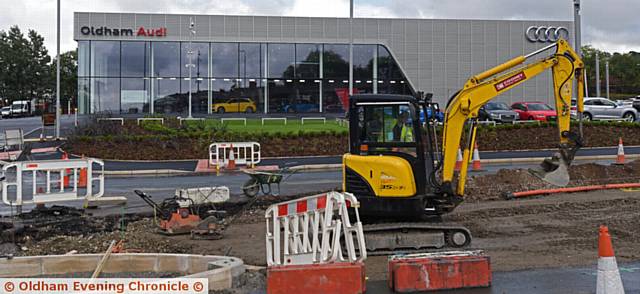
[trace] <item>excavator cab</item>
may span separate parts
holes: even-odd
[[[343,178],[344,190],[355,194],[362,203],[363,215],[372,214],[378,216],[391,215],[396,216],[399,210],[407,217],[424,215],[424,209],[429,202],[426,196],[429,191],[426,177],[434,169],[433,161],[427,159],[429,140],[419,116],[425,104],[412,96],[378,94],[353,95],[350,100],[350,150],[343,158],[344,165]]]

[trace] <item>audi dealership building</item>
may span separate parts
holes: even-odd
[[[188,112],[190,94],[194,115],[211,113],[217,103],[228,103],[227,112],[236,111],[267,113],[342,113],[348,99],[350,22],[348,18],[154,14],[77,12],[74,16],[74,38],[78,43],[78,108],[84,114],[103,112],[127,114],[169,114],[182,115]],[[500,20],[420,19],[355,18],[352,25],[353,51],[354,93],[388,93],[397,94],[434,93],[434,100],[443,103],[460,88],[469,77],[515,57],[544,47],[560,36],[573,42],[573,22],[533,20],[522,21]],[[553,101],[551,73],[546,73],[499,97],[508,103],[524,100]],[[233,110],[233,103],[245,105]]]

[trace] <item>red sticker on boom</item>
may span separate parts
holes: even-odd
[[[497,91],[501,91],[521,81],[526,79],[526,74],[525,76],[524,72],[521,72],[500,82],[496,84],[495,83],[495,88]]]

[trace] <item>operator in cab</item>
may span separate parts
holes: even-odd
[[[412,122],[408,111],[404,111],[400,113],[400,114],[396,122],[396,124],[393,128],[393,133],[394,141],[399,142],[413,142],[414,138],[412,126]]]

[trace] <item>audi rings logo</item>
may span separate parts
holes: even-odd
[[[560,38],[569,39],[569,30],[565,27],[549,27],[541,26],[539,27],[533,26],[528,27],[525,33],[526,38],[531,42],[543,42],[541,43],[550,42],[557,42]]]

